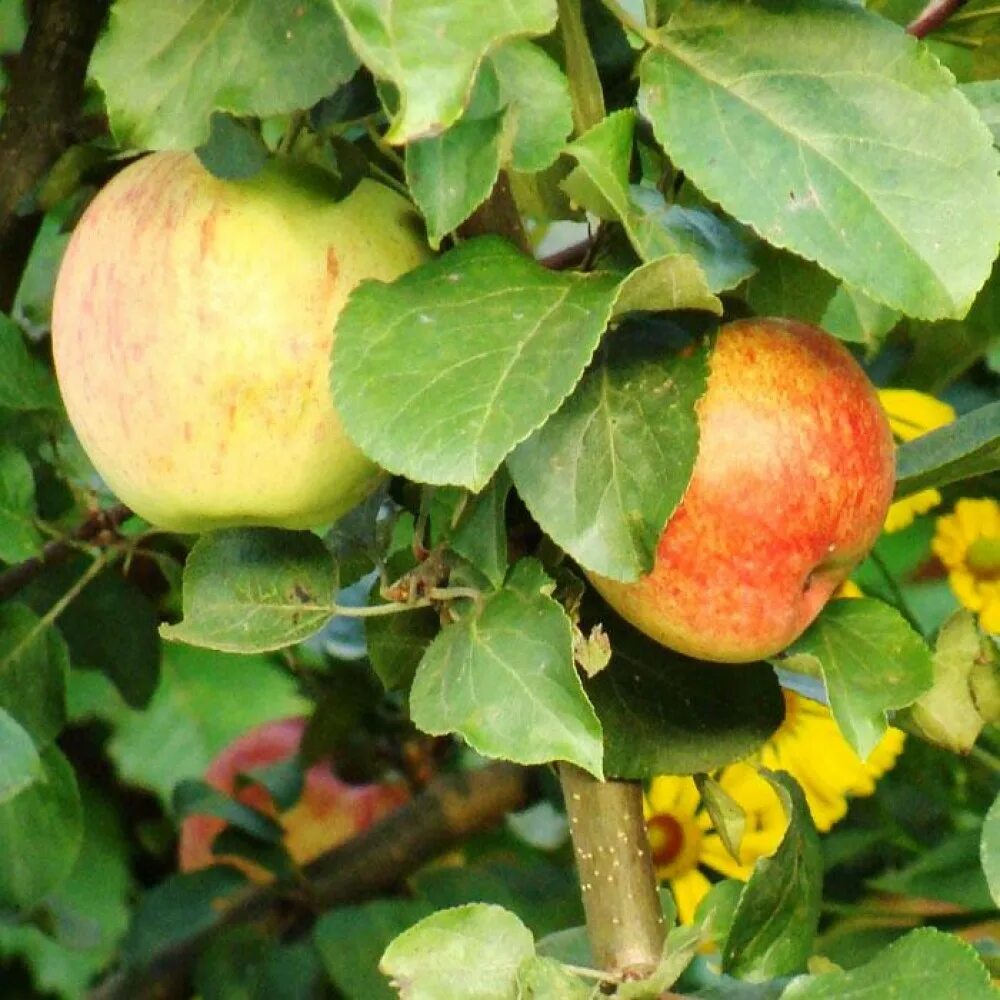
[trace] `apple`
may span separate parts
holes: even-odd
[[[659,539],[652,572],[634,582],[620,582],[589,573],[590,581],[613,608],[654,640],[690,656],[724,662],[746,662],[773,655],[797,639],[872,546],[880,532],[892,496],[895,473],[894,447],[889,425],[872,384],[846,349],[825,331],[798,322],[767,318],[736,321],[720,328],[711,358],[706,392],[698,404],[699,450],[687,491]]]
[[[244,524],[306,529],[337,518],[371,491],[383,474],[348,438],[330,400],[329,365],[335,324],[350,291],[364,279],[392,280],[429,256],[408,201],[382,185],[364,179],[343,201],[334,200],[329,176],[317,168],[274,159],[254,178],[233,183],[214,178],[191,153],[159,152],[131,164],[102,189],[81,218],[64,256],[54,294],[52,334],[56,371],[69,418],[96,469],[120,498],[148,521],[166,529],[192,532]]]
[[[315,763],[306,772],[301,796],[293,807],[280,815],[268,791],[260,784],[248,783],[237,789],[237,775],[287,760],[298,752],[306,725],[305,718],[290,718],[266,723],[245,733],[231,743],[211,762],[204,775],[206,783],[241,802],[278,819],[285,830],[284,845],[296,864],[304,864],[362,831],[406,802],[410,795],[404,783],[389,782],[350,785],[339,779],[331,770],[329,761]],[[212,842],[227,824],[220,818],[207,815],[193,815],[182,821],[179,842],[179,866],[182,871],[192,871],[225,861],[239,867],[255,880],[261,882],[269,880],[270,874],[243,858],[213,855]]]

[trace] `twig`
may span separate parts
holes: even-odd
[[[540,264],[551,270],[565,270],[580,267],[589,256],[592,241],[589,236],[587,239],[570,245],[539,260]]]
[[[939,28],[958,10],[965,4],[968,0],[931,0],[918,16],[909,23],[906,29],[907,33],[918,38],[923,38]]]
[[[356,903],[396,888],[413,871],[472,835],[495,825],[509,812],[524,807],[529,797],[530,772],[506,762],[493,764],[481,770],[438,778],[419,796],[360,835],[318,858],[304,869],[303,875],[309,890],[308,905],[293,902],[301,896],[301,884],[284,881],[243,891],[209,928],[198,931],[184,941],[168,943],[148,966],[117,971],[91,992],[89,1000],[163,1000],[190,995],[185,986],[189,972],[206,944],[222,930],[240,925],[279,926],[330,908]]]
[[[891,595],[896,608],[919,635],[924,635],[923,629],[912,610],[898,582],[887,564],[874,547],[868,556],[881,575]]]
[[[580,879],[588,933],[595,963],[615,979],[634,979],[652,974],[660,960],[666,933],[642,809],[642,786],[636,781],[599,781],[574,765],[560,764],[559,770]]]
[[[15,565],[0,573],[0,601],[8,599],[29,584],[46,568],[63,563],[79,551],[79,544],[94,541],[105,532],[115,536],[121,524],[131,516],[132,512],[123,505],[117,505],[108,509],[95,511],[66,539],[50,542],[45,545],[40,556]]]
[[[8,310],[15,294],[35,230],[17,210],[74,139],[74,128],[82,104],[84,83],[90,55],[109,6],[109,0],[38,0],[21,54],[17,60],[6,98],[6,110],[0,122],[0,301],[0,309]]]
[[[488,234],[499,234],[505,237],[524,253],[530,256],[531,250],[519,211],[515,202],[506,171],[501,171],[490,195],[459,228],[458,233],[463,239]]]

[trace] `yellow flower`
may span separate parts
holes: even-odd
[[[962,498],[957,501],[952,514],[937,518],[932,549],[949,571],[950,586],[964,606],[978,613],[981,626],[987,632],[1000,633],[1000,505],[995,500]]]
[[[851,579],[843,581],[833,594],[833,599],[862,598],[864,595],[860,588]]]
[[[826,706],[787,690],[784,694],[786,707],[785,719],[778,731],[760,748],[759,759],[762,765],[773,770],[784,770],[791,774],[801,786],[817,829],[826,832],[846,814],[848,796],[866,796],[874,793],[876,780],[893,766],[904,745],[904,734],[892,726],[864,762],[848,744]]]
[[[702,806],[694,780],[689,777],[659,775],[651,783],[645,803],[647,827],[654,864],[659,878],[671,886],[681,923],[691,923],[698,905],[711,886],[702,866],[722,875],[746,880],[755,861],[774,852],[784,834],[787,821],[777,795],[768,783],[746,764],[734,764],[724,769],[718,779],[724,790],[738,800],[746,814],[746,828],[740,847],[739,862],[730,856]]]
[[[788,823],[776,792],[752,765],[737,762],[724,768],[716,780],[745,811],[746,823],[737,861],[729,854],[702,804],[693,778],[661,775],[652,780],[644,805],[647,827],[654,864],[660,880],[669,882],[682,923],[691,923],[697,906],[712,885],[703,868],[729,878],[746,880],[758,858],[769,856],[777,849]],[[848,745],[827,707],[785,690],[786,715],[784,723],[756,755],[760,764],[772,770],[783,770],[791,774],[801,786],[817,829],[826,831],[847,813],[847,797],[873,794],[876,780],[893,766],[904,744],[904,733],[891,727],[866,761],[862,761]]]
[[[879,393],[879,399],[889,419],[890,426],[896,439],[900,441],[908,441],[954,421],[956,415],[952,407],[930,395],[909,389],[881,389]],[[891,532],[900,530],[910,525],[916,515],[923,514],[937,506],[941,501],[940,493],[934,489],[925,489],[897,501],[891,505],[884,526],[884,531]]]

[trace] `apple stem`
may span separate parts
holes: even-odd
[[[575,765],[561,763],[559,770],[580,881],[588,934],[595,964],[615,980],[643,979],[655,970],[661,958],[666,933],[643,812],[641,783],[633,781],[599,781]]]
[[[336,616],[361,618],[397,614],[428,607],[433,604],[460,599],[468,599],[478,603],[482,602],[483,594],[475,588],[457,587],[432,587],[426,591],[426,596],[407,602],[394,602],[365,606],[355,606],[331,605],[332,611]]]

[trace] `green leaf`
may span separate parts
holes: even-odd
[[[820,841],[801,790],[788,774],[763,772],[778,794],[789,820],[789,825],[778,849],[772,857],[758,860],[737,904],[732,926],[723,949],[723,971],[741,978],[764,980],[802,970],[810,954],[819,921],[822,892],[823,861]]]
[[[55,937],[34,922],[0,923],[0,955],[20,957],[30,969],[39,993],[54,994],[69,1000],[85,996],[97,973],[108,968],[128,923],[131,889],[130,854],[116,803],[85,783],[80,787],[84,822],[83,841],[74,866],[67,879],[42,902],[40,925],[52,920],[55,924]]]
[[[734,859],[740,860],[740,847],[746,827],[746,814],[741,804],[723,788],[721,784],[706,774],[697,774],[695,780],[700,798],[712,822],[712,826],[719,835],[726,849]]]
[[[442,133],[409,142],[406,152],[406,178],[412,194],[426,220],[431,245],[436,248],[445,235],[458,227],[491,194],[502,164],[508,161],[516,170],[541,171],[554,162],[572,125],[568,83],[559,66],[538,46],[517,38],[494,52],[481,66],[469,105],[460,119]]]
[[[906,496],[923,489],[943,486],[956,481],[1000,470],[1000,401],[995,401],[966,414],[953,423],[901,445],[897,452],[897,475],[895,496]]]
[[[159,676],[161,643],[157,630],[158,616],[156,610],[144,594],[123,576],[119,566],[112,566],[97,575],[59,615],[59,630],[65,639],[73,666],[102,671],[114,683],[128,704],[138,708],[147,704],[156,687]],[[89,560],[82,556],[61,566],[51,568],[23,593],[37,614],[46,614],[77,581],[89,566]]]
[[[434,545],[446,540],[450,549],[467,560],[497,588],[501,586],[508,568],[506,523],[505,514],[507,497],[511,488],[511,481],[506,469],[501,468],[488,485],[481,493],[471,497],[463,491],[448,487],[435,489],[431,503],[432,541]]]
[[[660,774],[693,774],[712,770],[753,753],[776,731],[784,716],[784,700],[773,670],[765,663],[722,665],[689,659],[658,644],[602,608],[612,646],[612,662],[585,685],[601,722],[605,739],[605,771],[610,776],[641,780]]]
[[[14,796],[0,804],[0,883],[0,901],[23,908],[30,908],[64,882],[75,864],[83,836],[83,822],[80,796],[73,770],[57,747],[49,746],[40,752],[42,774],[39,779]]]
[[[27,606],[10,603],[0,606],[0,707],[28,732],[34,742],[41,747],[53,741],[64,725],[66,718],[66,679],[70,661],[63,638],[54,629],[42,625],[40,619]]]
[[[517,4],[482,4],[474,0],[461,0],[444,5],[429,5],[420,0],[398,0],[388,6],[378,0],[332,0],[342,18],[353,46],[375,77],[393,82],[399,93],[399,110],[386,137],[391,143],[402,143],[439,133],[454,123],[468,104],[476,71],[489,52],[511,38],[547,34],[556,23],[555,0],[524,0]]]
[[[967,610],[961,608],[942,625],[937,637],[933,657],[934,685],[909,708],[909,720],[922,737],[955,753],[969,753],[985,723],[972,690],[971,675],[981,656],[983,638],[977,627],[975,616]]]
[[[245,0],[225,5],[209,0],[119,0],[112,7],[108,28],[95,49],[89,71],[105,93],[112,129],[119,143],[125,147],[156,149],[193,149],[208,138],[210,113],[215,110],[260,117],[307,108],[351,78],[359,65],[345,38],[343,28],[327,0]]]
[[[961,85],[960,89],[964,95],[976,109],[992,132],[995,142],[1000,142],[1000,80],[985,80],[972,82]]]
[[[211,115],[209,136],[205,143],[195,150],[203,166],[215,176],[225,180],[239,180],[251,178],[262,170],[268,159],[268,149],[260,135],[229,115],[216,112]]]
[[[781,1000],[866,1000],[876,996],[881,1000],[907,1000],[917,995],[939,1000],[989,1000],[996,997],[988,972],[971,946],[953,935],[930,928],[921,928],[911,932],[892,944],[869,962],[849,971],[833,971],[818,976],[802,977],[793,981],[781,994]]]
[[[593,365],[561,408],[507,459],[518,492],[543,530],[584,567],[617,580],[634,580],[652,569],[656,548],[666,524],[685,493],[698,451],[698,421],[695,405],[704,392],[708,376],[709,346],[703,342],[691,350],[679,350],[671,328],[651,323],[635,323],[617,331],[603,344]]]
[[[706,194],[771,242],[812,260],[877,301],[922,318],[960,317],[968,310],[995,257],[1000,221],[1000,182],[990,134],[977,114],[953,84],[953,78],[918,42],[890,23],[851,2],[796,0],[776,7],[730,0],[684,0],[641,63],[639,106],[671,160]]]
[[[817,325],[843,341],[865,345],[870,350],[877,349],[887,334],[894,328],[901,318],[901,313],[875,301],[857,289],[845,284],[841,284],[828,303]]]
[[[527,764],[564,760],[575,763],[599,778],[602,774],[601,726],[585,694],[573,662],[570,622],[561,606],[541,591],[547,582],[534,560],[523,560],[514,567],[504,588],[487,596],[456,623],[443,630],[428,649],[414,679],[410,700],[412,721],[422,731],[436,735],[456,732],[481,754]]]
[[[573,868],[540,860],[536,854],[510,860],[470,859],[466,865],[431,867],[420,872],[412,881],[414,892],[438,910],[474,902],[501,906],[517,916],[536,937],[541,937],[556,930],[581,923],[584,919],[578,879]]]
[[[332,386],[335,404],[352,439],[372,458],[390,470],[421,482],[459,485],[478,491],[484,487],[506,454],[554,412],[579,379],[609,319],[619,283],[615,276],[549,272],[495,236],[469,241],[388,285],[369,281],[353,292],[339,319],[335,338]]]
[[[309,943],[297,942],[289,946],[277,943],[267,929],[256,925],[236,925],[214,934],[198,954],[192,984],[197,996],[203,1000],[316,1000],[327,995],[325,979],[319,957]]]
[[[440,630],[438,615],[432,608],[426,608],[407,613],[368,618],[365,622],[368,652],[372,667],[387,690],[409,690],[420,662],[431,642]]]
[[[126,707],[102,675],[74,670],[70,677],[70,709],[74,721],[95,717],[107,720],[113,729],[106,749],[123,781],[155,793],[168,806],[173,788],[182,779],[202,776],[212,759],[239,735],[267,721],[305,714],[311,705],[296,692],[295,682],[267,657],[226,654],[192,647],[165,644],[161,680],[148,707],[140,712]]]
[[[613,313],[615,317],[633,311],[703,310],[721,317],[723,310],[722,301],[710,292],[705,274],[697,260],[689,254],[670,254],[631,270],[620,286]]]
[[[229,824],[268,844],[278,844],[282,841],[283,829],[278,821],[236,800],[203,781],[195,779],[184,779],[174,788],[172,799],[173,815],[178,822],[191,815],[208,815],[222,818]]]
[[[971,910],[989,909],[992,903],[990,890],[980,858],[982,831],[979,827],[956,832],[931,848],[924,848],[914,861],[901,868],[885,872],[869,882],[872,888],[913,898],[917,897],[938,900]]]
[[[441,134],[412,142],[407,146],[405,163],[407,184],[426,222],[429,242],[435,250],[447,234],[458,227],[490,194],[500,171],[503,112],[484,117],[464,117]]]
[[[497,77],[500,100],[507,110],[505,131],[511,132],[509,156],[510,164],[515,170],[531,173],[540,172],[552,165],[562,151],[566,138],[572,129],[572,110],[568,80],[559,65],[539,46],[522,39],[514,39],[492,53],[490,60]]]
[[[311,533],[260,528],[217,531],[202,536],[190,552],[184,572],[182,623],[160,627],[164,638],[219,650],[248,653],[278,649],[309,637],[323,627],[335,614],[333,599],[338,583],[336,566],[321,540]]]
[[[217,922],[220,908],[226,898],[234,894],[247,884],[246,876],[235,868],[225,865],[215,865],[194,872],[172,875],[143,894],[134,911],[132,921],[122,946],[122,956],[127,967],[142,968],[162,953],[167,946],[178,946]]]
[[[908,333],[914,345],[913,351],[900,374],[902,383],[937,396],[992,348],[1000,346],[1000,262],[997,262],[986,283],[980,291],[967,315],[961,320],[948,320],[936,323],[911,322],[908,326]]]
[[[745,246],[735,231],[706,209],[669,205],[657,189],[629,184],[629,176],[636,115],[631,109],[613,113],[568,146],[566,152],[577,160],[579,166],[562,185],[572,199],[600,217],[620,220],[636,252],[647,262],[667,255],[686,254],[693,256],[705,273],[709,290],[716,292],[732,288],[752,274],[754,269]]]
[[[864,598],[835,600],[829,603],[810,627],[788,650],[780,665],[806,673],[822,672],[832,713],[844,737],[862,759],[867,758],[887,730],[886,711],[907,707],[933,685],[933,666],[931,653],[923,640],[895,609],[877,600]]]
[[[828,308],[838,291],[839,285],[836,279],[813,262],[765,243],[760,243],[755,248],[753,259],[757,269],[745,286],[746,302],[756,315],[793,318],[814,325],[820,325]]]
[[[35,524],[35,485],[30,461],[17,449],[0,441],[0,562],[17,563],[38,555],[43,541]]]
[[[0,807],[4,804],[44,776],[39,754],[31,737],[12,715],[0,708]]]
[[[24,338],[18,326],[6,316],[0,313],[0,407],[20,411],[58,408],[59,402],[58,392],[51,374],[41,361],[29,354]]]
[[[360,906],[338,908],[327,913],[317,922],[312,937],[331,981],[348,1000],[397,1000],[399,994],[389,984],[388,980],[378,969],[379,960],[392,939],[433,912],[431,905],[423,899],[379,900]]]
[[[534,954],[534,943],[530,932],[517,917],[499,907],[480,904],[472,904],[436,913],[426,918],[396,938],[385,951],[380,967],[397,985],[408,1000],[510,1000],[514,996],[519,966]]]
[[[980,844],[980,859],[992,899],[1000,908],[1000,795],[998,795],[986,816],[984,820]]]
[[[544,957],[534,956],[527,959],[518,970],[516,986],[518,1000],[592,1000],[595,996],[595,985],[591,982],[586,982],[575,975],[556,960]]]
[[[660,962],[652,975],[642,980],[624,983],[619,986],[615,996],[617,1000],[658,1000],[662,992],[672,986],[693,958],[702,940],[701,929],[694,927],[679,927],[672,930],[665,941]]]

